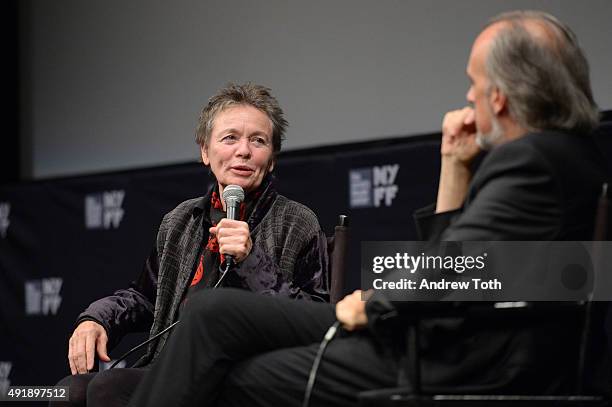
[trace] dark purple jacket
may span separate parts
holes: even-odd
[[[180,304],[188,287],[208,236],[208,229],[211,225],[208,219],[211,189],[206,196],[186,201],[164,216],[158,233],[156,246],[146,261],[142,273],[127,289],[118,290],[112,295],[94,302],[78,317],[77,324],[87,319],[98,322],[106,329],[109,339],[109,347],[113,347],[127,333],[150,329],[150,336],[157,334],[177,319]],[[271,182],[265,188],[254,207],[248,220],[253,246],[249,255],[230,272],[234,274],[226,280],[227,285],[269,295],[284,295],[292,298],[328,301],[328,264],[326,239],[315,215],[310,209],[277,193]],[[150,344],[147,353],[137,362],[136,367],[146,365],[155,359],[165,344],[168,333]]]

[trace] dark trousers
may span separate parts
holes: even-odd
[[[50,402],[48,406],[53,407],[69,406],[72,407],[103,407],[125,407],[128,403],[138,384],[142,379],[147,369],[145,368],[119,368],[96,373],[80,374],[67,376],[58,383],[57,386],[69,386],[69,402]]]
[[[179,323],[156,362],[139,385],[129,406],[202,406],[206,405],[235,406],[300,406],[311,367],[320,342],[327,330],[335,320],[334,306],[326,304],[263,296],[236,289],[198,291],[188,302]],[[347,406],[355,404],[357,392],[396,385],[397,365],[386,349],[378,346],[365,330],[354,334],[344,334],[332,341],[328,347],[319,370],[310,406]]]

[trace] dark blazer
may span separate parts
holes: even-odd
[[[591,137],[549,131],[529,134],[495,148],[486,156],[474,176],[464,205],[460,210],[434,215],[433,206],[417,212],[415,218],[423,240],[438,241],[549,240],[591,240],[596,204],[605,176],[605,162]],[[576,366],[567,366],[568,350],[575,345],[575,329],[570,316],[560,316],[559,320],[532,321],[521,317],[514,320],[506,319],[499,313],[483,320],[466,312],[463,317],[429,319],[423,322],[421,335],[423,339],[423,384],[433,390],[469,393],[490,392],[535,392],[546,393],[562,390],[566,380],[570,378]],[[402,321],[427,308],[427,304],[390,301],[383,292],[377,292],[367,304],[369,326],[380,337],[404,328]]]

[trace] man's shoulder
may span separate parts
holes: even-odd
[[[591,153],[596,152],[597,148],[593,138],[591,135],[549,130],[544,131],[531,132],[513,141],[504,144],[497,149],[502,152],[508,150],[524,150],[527,154],[529,151],[547,156],[570,156],[574,153]],[[573,150],[578,148],[578,152]]]
[[[589,166],[598,165],[600,154],[591,136],[557,131],[541,131],[529,133],[515,140],[503,144],[493,149],[483,161],[483,168],[488,169],[507,166],[519,168],[525,168],[534,167],[551,170],[556,167],[565,166]]]
[[[474,198],[475,193],[494,182],[498,189],[507,186],[515,187],[522,185],[525,192],[532,195],[537,192],[544,193],[544,185],[550,186],[559,197],[566,200],[575,195],[587,194],[594,195],[594,191],[598,189],[604,179],[605,167],[601,154],[591,136],[551,131],[529,133],[519,138],[501,145],[489,152],[475,174],[470,195]],[[512,199],[516,200],[526,196],[513,194]],[[540,187],[533,187],[537,182]]]
[[[513,155],[517,158],[527,157],[532,158],[542,153],[546,154],[550,151],[549,146],[553,146],[556,148],[559,146],[567,146],[572,140],[568,138],[568,134],[546,131],[548,132],[531,132],[514,140],[504,143],[492,149],[488,155],[489,160],[502,158]]]

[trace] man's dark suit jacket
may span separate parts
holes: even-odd
[[[529,134],[495,148],[486,156],[473,177],[464,206],[460,210],[434,215],[432,206],[415,214],[418,229],[424,241],[480,241],[591,240],[597,199],[605,178],[605,162],[591,137],[548,131]],[[560,315],[556,318],[532,319],[522,316],[511,320],[493,312],[486,318],[467,316],[430,319],[422,322],[423,385],[433,391],[468,393],[533,393],[548,393],[573,390],[566,383],[572,380],[576,366],[567,362],[574,359],[567,352],[575,352],[579,329],[571,315]],[[411,302],[393,302],[380,291],[366,304],[370,328],[381,337],[389,334],[389,330],[402,330],[408,319],[428,305]],[[399,318],[388,318],[398,313]]]

